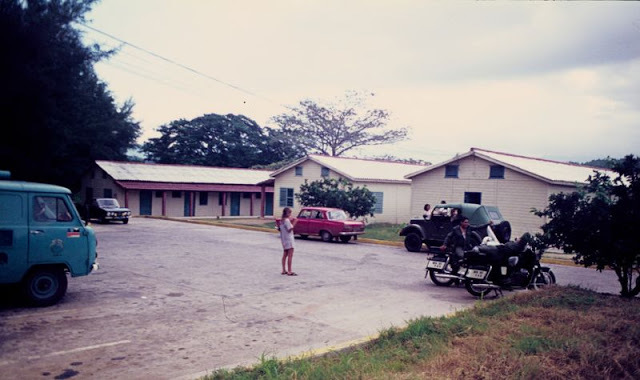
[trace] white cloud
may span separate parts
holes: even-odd
[[[391,126],[412,126],[412,141],[376,148],[371,151],[439,161],[475,146],[509,152],[569,160],[583,160],[638,152],[640,112],[640,4],[588,2],[550,3],[367,1],[346,2],[252,1],[138,1],[112,0],[98,4],[92,14],[93,26],[219,80],[205,78],[126,46],[110,62],[99,64],[98,71],[120,102],[131,96],[136,101],[135,115],[145,127],[145,138],[153,135],[152,129],[177,118],[193,118],[206,113],[241,113],[264,125],[270,117],[287,110],[281,105],[294,105],[304,98],[319,99],[338,97],[351,88],[375,92],[374,105],[391,111],[394,119]],[[98,39],[99,34],[87,32],[87,38]]]

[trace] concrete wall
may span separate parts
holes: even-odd
[[[433,206],[443,200],[451,203],[464,201],[465,192],[481,192],[481,204],[498,206],[504,217],[511,223],[514,237],[519,236],[525,232],[540,232],[539,227],[546,221],[529,212],[532,208],[543,209],[548,203],[548,198],[550,194],[563,191],[567,193],[576,189],[572,186],[553,186],[535,178],[510,169],[505,168],[504,179],[489,179],[490,166],[494,164],[471,155],[457,162],[459,166],[458,178],[445,178],[445,167],[441,167],[412,178],[411,210],[414,215],[421,215],[424,204],[429,202]]]
[[[110,189],[112,193],[112,197],[118,200],[120,204],[124,206],[125,199],[124,194],[124,189],[115,183],[115,181],[101,169],[97,167],[95,167],[83,175],[81,182],[81,187],[79,192],[77,195],[81,203],[91,202],[91,199],[86,200],[86,192],[88,187],[93,188],[93,198],[103,198],[105,189]]]
[[[409,209],[410,204],[411,184],[395,184],[371,182],[353,182],[354,186],[359,187],[366,186],[371,192],[383,192],[383,213],[366,218],[368,223],[373,223],[380,222],[401,224],[409,221],[410,214]],[[321,173],[322,169],[321,165],[311,160],[307,160],[297,166],[302,167],[302,176],[295,176],[295,168],[292,168],[279,174],[275,179],[274,190],[274,217],[281,217],[283,208],[285,208],[280,206],[280,188],[294,188],[294,201],[293,208],[295,215],[301,206],[295,198],[295,194],[299,193],[300,187],[306,180],[310,182],[322,179]],[[337,179],[342,177],[337,173],[329,169],[329,178],[333,178]]]

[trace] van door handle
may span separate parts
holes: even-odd
[[[30,234],[36,235],[44,233],[44,230],[32,230],[31,229]]]

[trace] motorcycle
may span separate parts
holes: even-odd
[[[451,286],[454,282],[461,283],[464,279],[463,275],[468,271],[466,267],[452,262],[450,252],[446,252],[444,253],[439,253],[430,258],[427,262],[425,278],[429,277],[434,284],[438,286]]]
[[[454,283],[461,284],[464,280],[464,275],[467,269],[463,261],[457,262],[452,258],[451,250],[441,252],[440,251],[430,258],[428,259],[425,271],[425,278],[429,277],[434,284],[438,286],[450,286]],[[491,228],[487,227],[487,231],[488,235],[484,241],[497,241],[497,238]],[[474,237],[476,240],[476,244],[481,244],[481,236],[474,232]]]
[[[496,295],[502,295],[502,290],[527,289],[536,289],[555,284],[556,280],[554,273],[549,267],[541,266],[540,261],[543,251],[534,251],[528,243],[532,237],[527,233],[521,237],[518,241],[495,245],[482,244],[465,253],[463,261],[466,270],[463,275],[465,286],[468,292],[474,296],[482,298],[494,290]]]

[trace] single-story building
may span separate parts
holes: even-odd
[[[284,207],[291,207],[295,210],[301,207],[295,196],[300,190],[300,186],[306,181],[310,182],[327,178],[344,178],[352,182],[355,187],[366,187],[376,196],[376,204],[374,210],[374,216],[366,218],[368,223],[383,222],[399,224],[408,222],[410,217],[411,181],[404,176],[425,168],[426,165],[409,164],[389,161],[360,159],[328,156],[311,154],[292,163],[272,173],[275,192],[274,207],[277,216],[281,214]]]
[[[120,204],[131,209],[132,215],[179,216],[259,216],[263,217],[273,215],[273,180],[269,176],[270,171],[234,168],[225,168],[187,165],[173,165],[131,162],[99,161],[82,176],[80,198],[83,203],[89,202],[94,198],[117,198]]]
[[[603,169],[585,166],[475,148],[471,148],[468,152],[410,174],[404,177],[411,180],[411,210],[422,210],[424,203],[436,204],[444,200],[451,203],[464,202],[498,206],[503,215],[511,224],[514,238],[526,232],[537,233],[546,221],[531,212],[532,208],[543,209],[548,205],[549,195],[556,193],[576,191],[578,185],[586,183],[588,178],[594,171],[609,172]]]

